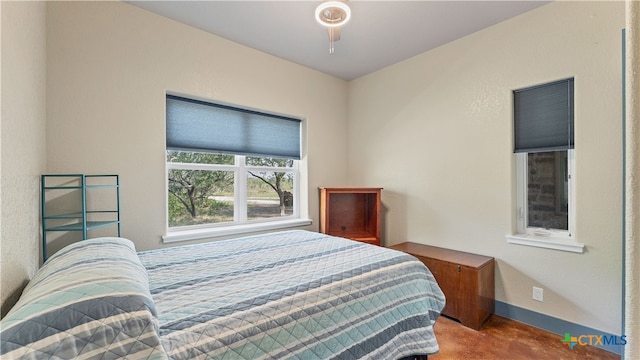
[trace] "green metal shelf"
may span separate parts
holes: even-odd
[[[47,232],[81,231],[83,240],[88,239],[88,232],[98,228],[115,225],[117,226],[117,236],[121,236],[120,205],[120,186],[119,175],[106,174],[102,175],[67,174],[43,174],[41,178],[41,209],[42,243],[43,263],[48,259],[47,244]],[[67,192],[80,192],[80,199],[78,204],[72,206],[77,207],[77,211],[48,214],[47,203],[48,193],[63,190]],[[115,203],[116,209],[94,210],[87,210],[87,194],[95,189],[114,189]],[[114,214],[116,219],[100,221],[88,220],[92,214]],[[101,178],[108,183],[92,184],[87,184],[87,180],[91,180]],[[51,182],[56,183],[51,186]]]
[[[82,212],[75,212],[73,213],[68,213],[55,215],[43,216],[43,219],[47,220],[48,219],[65,219],[78,218],[82,218]]]
[[[82,223],[78,222],[78,223],[69,224],[58,226],[51,227],[47,228],[47,231],[81,231],[84,229]],[[95,229],[106,226],[118,224],[120,221],[87,221],[86,226],[87,230]]]

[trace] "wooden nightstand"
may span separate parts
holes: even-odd
[[[478,331],[483,323],[495,310],[495,281],[494,258],[475,254],[426,245],[408,242],[404,242],[390,247],[390,248],[408,253],[416,257],[428,267],[436,279],[446,298],[446,305],[442,312],[442,314],[458,320],[464,325]]]

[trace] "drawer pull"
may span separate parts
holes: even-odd
[[[460,272],[461,272],[461,266],[459,263],[457,266],[457,271]]]

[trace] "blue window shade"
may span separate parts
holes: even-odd
[[[567,79],[542,85],[514,91],[514,152],[532,152],[566,150],[574,148],[574,79]]]
[[[168,150],[227,153],[241,155],[275,157],[280,158],[301,159],[300,142],[300,119],[270,114],[170,95],[166,95],[166,146]]]

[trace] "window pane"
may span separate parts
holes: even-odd
[[[168,173],[168,209],[169,227],[212,223],[229,222],[234,221],[234,173],[230,171],[187,170],[171,169]]]
[[[197,163],[204,164],[227,165],[233,165],[235,162],[235,156],[227,154],[208,153],[188,152],[167,150],[167,162],[180,163]]]
[[[527,159],[527,166],[528,178],[527,182],[528,196],[528,226],[549,229],[568,230],[568,173],[567,150],[559,151],[529,153]]]
[[[247,156],[246,159],[246,165],[251,166],[277,167],[289,167],[289,168],[293,167],[294,161],[293,159],[287,159],[264,157],[251,157]]]
[[[247,180],[247,216],[248,220],[253,220],[284,216],[288,216],[293,214],[293,172],[249,172]]]

